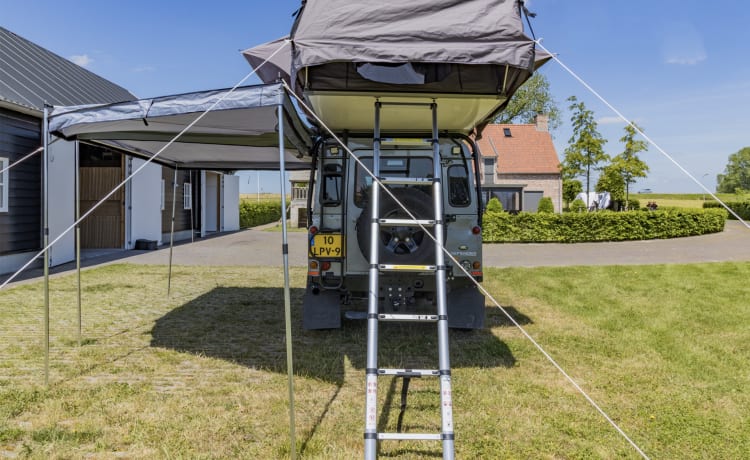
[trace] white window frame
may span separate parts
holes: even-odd
[[[192,184],[186,181],[183,185],[183,210],[192,210]]]
[[[5,157],[0,157],[0,178],[0,212],[8,212],[8,206],[9,182],[10,170],[1,171],[9,166],[9,158]]]

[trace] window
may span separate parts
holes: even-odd
[[[333,163],[335,164],[325,164],[323,171],[323,179],[322,194],[320,198],[323,205],[330,206],[340,206],[342,199],[342,192],[343,174],[342,165]]]
[[[448,168],[448,190],[449,202],[451,206],[460,207],[464,207],[470,205],[470,194],[467,168],[463,165],[455,165]]]
[[[187,182],[183,184],[183,209],[188,210],[192,209],[192,184]]]
[[[165,180],[161,178],[161,189],[160,204],[160,208],[163,212],[165,209],[166,192],[165,187]]]
[[[8,212],[8,203],[9,181],[9,170],[5,170],[9,165],[9,159],[4,157],[0,157],[0,178],[0,212]]]
[[[504,136],[507,137],[511,137],[511,129],[506,127],[507,128],[503,128]]]
[[[433,165],[432,158],[428,157],[381,157],[381,177],[385,177],[394,178],[398,177],[431,178],[433,175]],[[366,171],[358,164],[355,171],[356,178],[354,192],[354,203],[359,207],[365,207],[368,197],[370,188],[372,184],[372,179]],[[427,193],[431,193],[431,186],[405,186],[395,185],[391,187],[414,187]],[[372,170],[372,157],[361,158],[362,162],[368,169]]]

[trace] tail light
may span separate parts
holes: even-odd
[[[477,235],[481,233],[481,228],[478,226],[474,226],[472,229],[472,234]]]
[[[321,263],[321,270],[324,271],[328,270],[331,268],[331,264],[329,261],[325,261]]]
[[[318,232],[318,228],[315,226],[311,226],[309,229],[309,233],[313,235],[314,235]]]

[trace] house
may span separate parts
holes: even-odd
[[[524,211],[535,212],[542,197],[551,197],[556,212],[562,212],[562,179],[559,167],[559,160],[548,127],[548,117],[539,115],[535,124],[488,124],[477,142],[482,157],[480,178],[485,201],[495,196],[499,199],[505,210],[513,212]]]
[[[37,150],[42,146],[43,112],[45,105],[62,106],[111,103],[136,99],[134,95],[123,88],[5,29],[0,27],[0,138],[0,197],[0,273],[10,273],[27,263],[43,247],[43,175],[42,154]],[[81,223],[81,245],[83,249],[133,249],[140,238],[168,244],[171,228],[171,190],[165,190],[174,182],[174,169],[156,164],[149,164],[109,198]],[[81,216],[143,164],[144,160],[100,147],[52,138],[48,151],[48,203],[50,241],[54,240],[75,223],[77,195]],[[178,177],[178,204],[175,208],[176,238],[191,238],[195,231],[200,237],[215,231],[239,230],[239,177],[208,171],[180,171]],[[50,248],[50,266],[75,260],[75,232],[69,232]]]

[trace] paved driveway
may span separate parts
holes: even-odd
[[[484,244],[484,258],[486,266],[497,267],[521,266],[526,267],[547,266],[635,264],[687,263],[725,261],[750,261],[750,230],[737,221],[728,221],[724,232],[708,235],[665,240],[565,244],[549,243],[507,244]],[[182,244],[174,248],[173,263],[177,265],[246,265],[267,266],[282,265],[281,250],[281,233],[251,229],[201,240],[191,244]],[[306,232],[288,232],[290,265],[304,266],[306,262]],[[149,264],[168,264],[168,247],[157,251],[145,252],[127,258],[127,262]]]
[[[727,261],[750,261],[750,230],[738,221],[727,221],[724,232],[707,235],[666,240],[566,244],[548,243],[510,244],[484,244],[484,259],[486,267],[529,267],[546,266],[691,263]],[[205,265],[226,266],[239,265],[262,266],[282,266],[281,247],[281,232],[256,229],[250,229],[228,234],[206,238],[195,242],[175,245],[173,252],[173,264],[178,265]],[[169,247],[163,247],[155,251],[118,251],[96,257],[85,258],[82,265],[90,266],[119,261],[142,264],[167,264],[169,260]],[[306,262],[306,232],[288,232],[289,260],[291,266],[304,266]],[[42,276],[41,269],[36,269],[24,274],[18,279],[25,280]],[[52,270],[56,273],[74,270],[76,265],[70,263]]]

